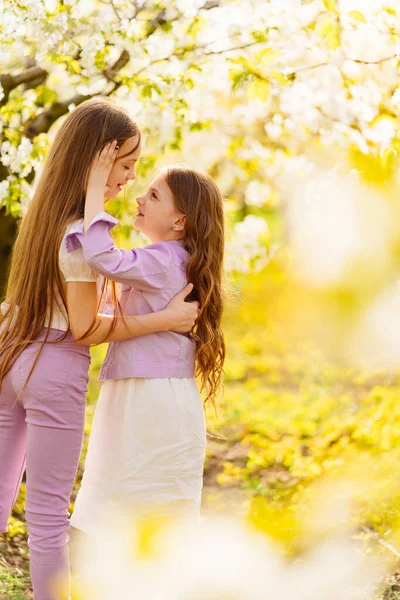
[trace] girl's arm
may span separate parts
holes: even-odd
[[[141,248],[128,251],[116,247],[109,232],[118,221],[110,215],[104,211],[104,197],[106,193],[106,182],[117,152],[115,149],[116,141],[106,145],[96,158],[91,167],[86,193],[84,223],[71,228],[66,238],[66,242],[68,253],[82,246],[85,260],[91,269],[114,281],[127,284],[143,290],[161,289],[167,285],[169,277],[169,272],[173,264],[173,253],[168,245],[160,243]]]
[[[67,307],[71,330],[79,345],[88,346],[105,342],[120,341],[155,332],[170,330],[181,332],[187,332],[193,327],[198,314],[198,302],[184,302],[185,297],[191,292],[193,287],[190,283],[170,302],[166,309],[161,311],[144,315],[120,317],[116,317],[116,328],[109,334],[112,316],[97,314],[96,319],[97,329],[88,336],[80,339],[90,327],[96,314],[97,306],[97,287],[95,282],[67,282]]]
[[[142,248],[138,248],[127,251],[121,248],[117,248],[109,232],[119,221],[104,211],[96,215],[85,234],[82,223],[72,227],[66,237],[67,252],[72,252],[82,246],[85,261],[92,270],[114,281],[128,285],[144,291],[152,291],[164,288],[169,283],[170,271],[173,265],[174,255],[168,244],[162,243],[156,243]]]

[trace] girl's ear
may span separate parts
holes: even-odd
[[[175,231],[182,231],[184,230],[186,218],[184,214],[182,217],[176,220],[172,228]]]

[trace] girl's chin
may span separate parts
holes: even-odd
[[[105,198],[105,202],[108,202],[109,200],[113,200],[117,197],[118,193],[119,192],[113,193],[110,192],[110,194],[109,192]]]

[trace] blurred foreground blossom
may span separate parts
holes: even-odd
[[[349,355],[350,359],[364,369],[375,370],[398,370],[400,366],[400,279],[385,289],[375,298],[362,314],[350,337],[349,346]]]
[[[320,544],[303,557],[298,558],[294,564],[283,558],[277,546],[264,535],[236,521],[211,518],[200,525],[144,522],[134,524],[132,520],[121,516],[108,521],[107,528],[97,535],[83,541],[80,548],[80,561],[84,566],[78,592],[74,593],[73,600],[81,600],[94,597],[98,600],[113,600],[117,598],[149,598],[157,600],[263,600],[270,598],[277,600],[356,600],[372,598],[383,573],[381,562],[364,555],[360,545],[344,536],[336,535]]]
[[[266,242],[269,234],[268,224],[264,219],[253,215],[247,215],[243,221],[239,222],[234,226],[231,238],[227,245],[226,267],[227,271],[249,272],[251,270],[260,270],[267,265],[271,257],[272,251],[268,252],[265,242]]]
[[[317,155],[310,153],[304,165],[293,163],[283,168],[278,184],[283,201],[286,233],[288,244],[287,282],[280,309],[286,330],[295,339],[313,339],[330,360],[374,372],[386,369],[398,369],[400,364],[399,322],[400,294],[399,284],[400,278],[400,185],[398,155],[393,149],[367,154],[355,150],[346,154],[338,149],[329,154],[321,152]]]
[[[391,265],[392,245],[396,235],[396,213],[392,204],[377,190],[367,186],[355,171],[341,172],[341,165],[331,169],[321,169],[304,178],[299,177],[288,194],[288,218],[289,240],[292,251],[294,272],[299,278],[310,285],[321,288],[346,284],[350,281],[357,282],[363,277],[371,279],[381,276],[382,270]]]

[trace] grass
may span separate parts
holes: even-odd
[[[29,591],[29,581],[26,573],[16,568],[12,568],[2,557],[0,560],[0,600],[27,600],[32,597]]]

